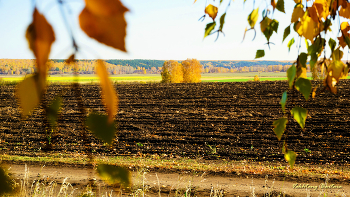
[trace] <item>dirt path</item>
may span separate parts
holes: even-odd
[[[64,186],[63,182],[71,184],[60,191],[75,196],[87,190],[87,184],[91,178],[97,186],[95,192],[99,196],[109,194],[114,189],[113,196],[142,196],[143,190],[147,196],[173,196],[177,193],[178,196],[184,196],[191,192],[192,196],[221,196],[218,194],[224,194],[224,196],[262,196],[267,193],[273,196],[280,192],[286,196],[325,196],[350,196],[350,184],[334,184],[334,186],[342,188],[322,189],[321,186],[325,182],[299,182],[296,179],[294,182],[284,181],[275,181],[266,177],[265,179],[251,178],[242,178],[215,176],[209,176],[205,173],[199,174],[185,173],[187,172],[177,173],[166,173],[144,172],[140,171],[132,173],[133,186],[129,189],[124,189],[120,192],[118,188],[113,188],[108,186],[93,172],[87,168],[77,167],[59,167],[28,165],[27,168],[28,181],[27,192],[34,192],[36,187],[36,183],[40,183],[42,192],[46,186],[54,181],[58,184],[54,189],[57,193]],[[11,176],[19,183],[24,179],[26,173],[25,165],[7,164]],[[296,183],[299,186],[308,185],[313,187],[318,186],[318,189],[311,188],[307,190],[294,188]],[[333,182],[328,182],[327,186],[332,186]],[[47,186],[48,191],[52,187]]]

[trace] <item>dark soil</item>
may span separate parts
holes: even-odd
[[[283,141],[278,141],[273,131],[272,122],[284,116],[280,104],[280,99],[283,92],[288,89],[288,84],[284,81],[274,82],[216,83],[182,84],[115,84],[119,97],[119,112],[116,118],[118,134],[112,149],[106,146],[89,133],[87,141],[92,144],[92,153],[98,155],[121,155],[154,154],[167,157],[189,157],[210,159],[225,158],[234,160],[273,161],[280,161],[284,160],[281,150]],[[338,94],[334,95],[326,91],[320,94],[317,98],[306,101],[298,91],[289,90],[287,108],[291,109],[294,104],[308,109],[306,127],[303,131],[294,120],[290,119],[286,133],[288,148],[298,153],[297,163],[308,163],[321,164],[332,163],[341,165],[350,162],[349,125],[350,115],[348,107],[350,103],[349,80],[342,80],[338,86]],[[45,149],[50,131],[44,131],[43,111],[39,107],[27,120],[22,120],[14,94],[15,86],[0,86],[0,122],[0,148],[2,154],[21,155],[32,156]],[[49,102],[59,93],[63,98],[63,106],[58,122],[58,130],[52,134],[52,144],[51,151],[64,153],[77,152],[84,152],[80,115],[77,99],[71,85],[51,85],[48,89],[46,97]],[[100,88],[96,85],[81,85],[84,104],[88,112],[104,110],[100,96]],[[321,81],[313,85],[321,85]]]

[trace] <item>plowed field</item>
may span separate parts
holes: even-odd
[[[207,159],[223,158],[239,160],[246,159],[257,161],[279,161],[284,160],[281,152],[282,142],[278,140],[273,132],[272,122],[284,115],[279,104],[282,92],[288,89],[286,81],[277,81],[275,82],[213,83],[185,84],[119,84],[115,86],[119,95],[119,112],[116,118],[118,123],[118,135],[111,149],[89,134],[88,140],[92,145],[92,154],[110,155],[158,154],[162,156],[177,157],[203,157]],[[350,115],[349,111],[350,99],[349,81],[345,80],[339,84],[337,95],[325,92],[315,99],[307,101],[297,92],[288,95],[288,103],[286,107],[290,109],[292,102],[309,110],[305,130],[301,130],[298,124],[293,119],[288,126],[288,148],[297,152],[298,156],[297,162],[322,164],[327,163],[343,164],[350,161],[350,138],[349,125]],[[17,101],[14,96],[15,86],[0,86],[0,122],[0,148],[2,153],[22,155],[33,155],[44,149],[47,138],[42,119],[42,110],[37,110],[27,120],[22,120],[17,105]],[[81,128],[79,117],[79,111],[72,87],[68,85],[51,85],[47,93],[49,100],[53,99],[54,95],[61,94],[63,98],[63,107],[58,122],[59,129],[52,134],[52,152],[83,152],[83,139],[80,132]],[[81,85],[84,104],[88,111],[104,111],[100,96],[100,88],[96,85]]]

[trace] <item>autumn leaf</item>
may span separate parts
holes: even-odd
[[[286,118],[281,118],[273,122],[274,130],[275,133],[279,141],[280,140],[281,140],[282,135],[286,128],[286,123],[287,125],[288,119]]]
[[[284,41],[287,36],[288,38],[288,36],[290,33],[290,26],[289,26],[285,28],[283,36],[283,40],[282,43]]]
[[[273,8],[274,11],[276,7],[276,3],[275,0],[271,0],[271,5]]]
[[[111,82],[108,77],[108,73],[103,61],[101,60],[97,60],[96,72],[100,80],[100,83],[102,91],[102,99],[105,106],[106,107],[109,119],[108,120],[109,123],[112,123],[115,115],[117,114],[118,106],[118,98],[115,90]]]
[[[293,85],[293,84],[296,74],[296,69],[295,65],[292,65],[287,71],[287,77],[290,89],[292,87]]]
[[[350,19],[350,3],[346,3],[346,7],[345,7],[342,5],[341,9],[339,11],[339,15],[345,18]]]
[[[315,6],[318,14],[320,18],[322,16],[325,21],[329,15],[329,4],[327,0],[315,0],[314,3]]]
[[[52,43],[55,41],[55,37],[54,32],[51,26],[43,15],[39,13],[37,9],[35,7],[33,14],[33,19],[32,23],[28,26],[26,33],[26,38],[28,42],[29,46],[29,47],[33,52],[36,58],[37,62],[38,73],[43,80],[46,80],[47,71],[48,69],[46,63],[48,59],[50,52]]]
[[[294,166],[297,155],[294,151],[292,151],[288,150],[285,154],[284,156],[286,160],[289,164],[291,168],[292,169],[293,169],[293,165]]]
[[[298,78],[295,83],[295,86],[298,91],[302,93],[306,100],[308,100],[311,92],[312,87],[311,83],[309,79],[302,78]]]
[[[19,104],[22,110],[22,117],[25,117],[30,114],[32,110],[36,107],[37,107],[41,99],[42,93],[42,89],[39,88],[42,87],[38,85],[38,77],[37,75],[35,76],[31,76],[27,78],[26,78],[17,85],[16,94],[16,95],[19,100]]]
[[[276,7],[278,11],[279,10],[281,12],[285,13],[284,0],[278,0]]]
[[[209,4],[205,9],[205,13],[209,15],[213,20],[214,21],[216,17],[218,12],[218,8],[214,6],[211,4]]]
[[[111,184],[114,184],[119,182],[125,186],[126,187],[128,187],[130,184],[131,180],[130,173],[126,168],[118,166],[105,164],[99,164],[97,167],[97,171],[99,175],[100,176],[104,179]]]
[[[70,64],[75,62],[75,54],[72,54],[66,61],[67,64]]]
[[[301,22],[296,25],[297,32],[300,36],[304,36],[305,38],[309,40],[313,43],[313,38],[318,34],[318,30],[317,23],[306,14],[302,17]]]
[[[265,54],[264,50],[257,50],[255,59],[257,59],[265,56]]]
[[[291,45],[292,46],[293,45],[295,41],[293,37],[288,43],[288,45],[287,45],[290,52]]]
[[[304,12],[302,4],[298,4],[294,9],[292,15],[291,22],[293,23],[298,21],[300,17],[301,19],[304,16],[305,12]]]
[[[224,13],[220,18],[220,25],[219,29],[222,31],[225,21],[225,19],[226,13]]]
[[[209,35],[210,35],[211,31],[214,30],[215,26],[216,26],[216,22],[214,21],[215,22],[209,23],[207,24],[205,30],[205,34],[203,39]]]
[[[304,129],[307,116],[307,110],[301,107],[295,106],[291,111],[291,113],[295,120],[298,122],[302,129]]]
[[[85,0],[86,6],[82,11],[79,16],[79,21],[81,29],[90,37],[100,42],[117,49],[124,51],[126,51],[125,47],[126,25],[127,25],[123,14],[129,10],[118,0]]]
[[[282,95],[281,102],[280,100],[281,107],[283,112],[285,112],[285,107],[287,99],[287,91],[285,91]]]
[[[248,18],[248,22],[251,28],[255,28],[254,27],[258,19],[259,13],[259,8],[254,9],[249,15]]]

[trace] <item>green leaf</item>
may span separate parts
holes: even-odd
[[[203,39],[209,35],[210,35],[211,31],[215,28],[216,24],[215,20],[214,22],[210,23],[207,24],[205,30],[205,34]]]
[[[287,125],[288,119],[286,118],[281,118],[273,122],[274,130],[275,133],[279,141],[280,139],[281,141],[281,138],[286,128],[286,123]]]
[[[280,102],[283,112],[285,112],[285,107],[287,99],[287,91],[285,91],[282,95],[281,101]]]
[[[307,39],[305,39],[306,48],[308,51],[309,45],[309,43]]]
[[[290,33],[290,26],[289,26],[285,28],[283,36],[283,40],[282,43],[284,41],[287,36],[288,38],[288,36]]]
[[[289,164],[291,166],[291,170],[292,169],[295,163],[297,154],[293,151],[288,150],[285,154],[284,156],[286,160]]]
[[[264,50],[257,50],[255,59],[259,58],[264,57],[265,53]]]
[[[332,52],[333,52],[336,46],[336,43],[331,37],[328,42],[328,44]]]
[[[303,108],[296,106],[291,110],[291,113],[296,121],[298,122],[302,129],[304,129],[305,125],[305,123],[307,116],[307,110]]]
[[[56,127],[57,117],[58,119],[58,113],[62,103],[62,98],[58,96],[58,97],[55,98],[50,105],[47,110],[47,118],[49,122],[51,127],[54,128]]]
[[[93,134],[97,137],[110,145],[112,144],[114,138],[115,132],[115,126],[114,122],[110,123],[108,123],[108,116],[100,114],[94,113],[90,113],[86,120],[86,125]]]
[[[278,21],[274,19],[274,20],[271,21],[270,25],[273,31],[275,31],[277,34],[279,23]]]
[[[281,12],[285,13],[284,2],[284,0],[278,0],[276,6],[277,10],[281,11]]]
[[[100,176],[104,179],[108,181],[107,182],[111,184],[120,183],[127,187],[130,185],[130,172],[125,168],[118,166],[105,164],[101,164],[97,166],[97,171],[99,175]]]
[[[4,194],[8,194],[13,192],[14,191],[13,187],[13,183],[11,177],[8,176],[8,175],[2,167],[0,167],[0,196],[3,196]]]
[[[289,84],[290,89],[291,88],[293,84],[294,79],[296,75],[296,69],[295,65],[292,65],[287,71],[287,76]]]
[[[293,45],[295,41],[294,42],[294,38],[293,38],[288,42],[288,46],[287,44],[289,50],[289,52],[292,45]]]
[[[263,33],[265,36],[268,42],[270,38],[273,33],[273,29],[269,26],[267,27],[266,27],[264,32]]]
[[[220,28],[218,29],[222,30],[225,22],[225,18],[226,14],[225,12],[220,18]]]
[[[299,58],[299,62],[300,62],[302,66],[306,68],[306,64],[308,55],[305,53],[300,53]]]
[[[309,79],[302,78],[298,78],[295,83],[295,86],[298,91],[302,93],[306,100],[308,100],[309,96],[310,96],[311,90],[312,88],[311,83]]]
[[[344,36],[344,40],[348,47],[350,48],[350,38],[348,36]]]
[[[254,27],[258,19],[258,15],[259,17],[258,13],[259,9],[260,8],[255,9],[249,14],[248,18],[248,22],[251,27],[251,28],[255,28]]]

